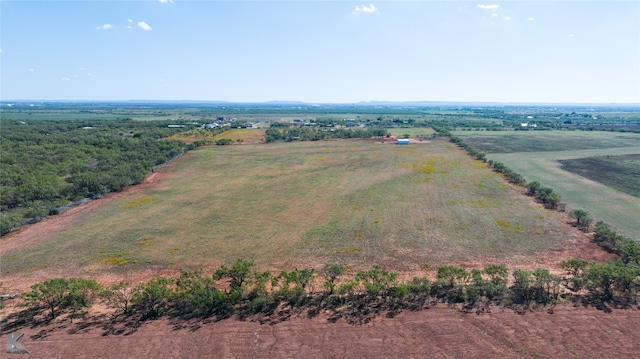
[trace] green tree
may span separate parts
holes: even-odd
[[[327,263],[322,270],[322,274],[325,279],[324,287],[329,291],[328,294],[332,295],[335,289],[335,283],[337,279],[340,275],[344,274],[346,270],[344,265],[336,263]]]
[[[532,287],[533,293],[533,298],[536,302],[536,303],[545,305],[554,301],[557,300],[561,278],[550,273],[548,269],[536,268],[531,274],[533,278],[533,283]]]
[[[142,319],[156,319],[163,315],[169,301],[171,299],[172,291],[169,287],[173,280],[162,276],[150,280],[149,282],[138,285],[132,300],[132,305],[136,307],[142,313]]]
[[[637,286],[637,278],[640,272],[637,267],[613,264],[594,264],[589,269],[585,270],[583,275],[585,279],[587,288],[604,302],[613,300],[617,290],[624,295],[623,299],[626,301],[633,300],[635,291]]]
[[[572,260],[563,261],[561,264],[561,268],[564,269],[567,274],[573,276],[580,276],[584,270],[586,268],[589,266],[590,262],[586,260],[580,259],[570,259]]]
[[[527,184],[526,187],[528,191],[528,195],[533,196],[534,196],[539,192],[537,191],[541,188],[541,184],[537,181],[534,181]]]
[[[571,211],[570,210],[569,214],[572,218],[576,220],[576,226],[583,229],[588,229],[590,226],[593,220],[589,212],[585,210],[580,209],[576,209]]]
[[[517,269],[512,272],[513,280],[513,284],[511,288],[510,288],[514,303],[523,304],[529,305],[533,297],[532,288],[534,282],[533,280],[531,271]]]
[[[62,307],[71,308],[72,312],[71,317],[72,321],[78,311],[84,308],[88,308],[92,306],[94,298],[99,294],[102,288],[100,284],[96,281],[92,279],[76,278],[71,278],[68,282],[68,292],[62,304]]]
[[[384,298],[390,289],[397,285],[397,277],[398,273],[394,272],[390,272],[382,269],[379,265],[375,265],[371,270],[358,272],[354,278],[362,283],[370,297],[374,298],[380,295]]]
[[[227,295],[222,291],[216,288],[216,284],[212,277],[204,276],[201,269],[195,270],[181,270],[180,275],[176,281],[175,293],[173,302],[177,308],[179,315],[185,318],[202,317],[208,317],[215,314],[226,313],[229,309],[227,305]]]
[[[425,277],[414,277],[408,284],[408,288],[413,298],[421,303],[428,302],[430,297],[431,288],[431,284],[429,279]]]
[[[237,292],[241,294],[244,292],[244,285],[249,280],[252,273],[252,269],[256,263],[252,260],[239,259],[230,267],[223,265],[213,274],[213,279],[218,280],[224,278],[228,279],[229,281],[230,292]]]
[[[69,280],[62,278],[54,278],[38,283],[31,286],[31,291],[24,294],[28,301],[37,308],[45,308],[49,310],[51,319],[56,319],[56,309],[62,306],[69,290]]]

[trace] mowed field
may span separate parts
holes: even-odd
[[[529,181],[538,181],[544,186],[553,188],[572,209],[577,208],[588,210],[596,221],[601,220],[613,226],[616,231],[636,239],[640,239],[640,197],[635,196],[640,178],[637,171],[637,164],[631,162],[640,152],[640,134],[608,132],[558,131],[479,132],[475,131],[457,131],[456,135],[462,138],[471,146],[487,152],[487,158],[504,163],[508,167],[521,174]],[[601,165],[601,168],[590,168],[590,175],[579,170],[581,166],[563,167],[563,163],[569,163],[573,160],[581,160],[573,162]],[[619,175],[607,176],[598,173],[614,170],[619,171]],[[616,159],[619,165],[614,166]]]
[[[582,234],[568,224],[567,214],[546,210],[523,194],[523,189],[510,185],[479,161],[474,160],[444,139],[404,146],[357,140],[348,140],[228,146],[207,146],[191,152],[162,169],[154,184],[97,201],[92,211],[82,211],[64,226],[47,228],[47,220],[35,225],[45,226],[38,240],[24,245],[19,244],[21,230],[0,240],[2,275],[6,278],[44,278],[52,275],[99,276],[108,273],[121,277],[124,273],[197,266],[212,267],[241,258],[254,259],[259,266],[267,269],[319,267],[328,262],[342,262],[354,269],[367,268],[376,263],[388,269],[403,271],[417,271],[443,264],[490,262],[523,265],[532,257],[563,248]]]

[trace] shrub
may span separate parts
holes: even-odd
[[[136,287],[132,302],[133,306],[140,311],[143,319],[156,319],[163,315],[171,298],[172,290],[168,287],[172,282],[172,280],[166,277],[159,277],[151,279],[148,283],[143,283]]]

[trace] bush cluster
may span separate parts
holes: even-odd
[[[527,194],[534,197],[543,204],[546,208],[551,209],[555,209],[563,211],[566,205],[561,202],[561,196],[555,192],[550,188],[541,186],[540,182],[534,181],[526,185],[527,190]]]
[[[599,220],[594,227],[594,241],[607,250],[617,254],[620,256],[620,260],[625,264],[631,265],[640,266],[640,244],[637,242],[623,235],[618,234],[611,229],[609,225]]]

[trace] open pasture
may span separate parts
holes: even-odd
[[[478,260],[504,262],[559,248],[577,235],[577,230],[565,224],[568,220],[564,214],[546,210],[479,162],[443,139],[403,146],[362,141],[337,140],[263,145],[211,146],[192,151],[161,170],[161,180],[128,196],[116,196],[91,211],[84,212],[63,228],[49,231],[44,239],[23,249],[2,251],[2,274],[73,269],[75,275],[100,273],[110,269],[119,272],[159,266],[168,268],[215,265],[242,257],[254,259],[258,265],[270,268],[319,266],[328,262],[340,262],[360,268],[376,263],[398,270],[425,269],[424,264],[440,264]]]
[[[637,239],[640,233],[640,199],[634,196],[632,190],[638,184],[637,167],[631,163],[614,167],[620,172],[608,176],[623,186],[614,187],[602,177],[606,176],[603,172],[595,176],[583,176],[563,167],[562,161],[580,161],[585,162],[587,158],[603,158],[621,156],[630,158],[640,154],[640,134],[605,132],[576,132],[552,131],[503,133],[499,132],[477,132],[469,131],[454,133],[476,148],[487,151],[487,158],[504,163],[508,167],[521,174],[529,181],[539,181],[542,185],[553,188],[572,209],[578,208],[588,210],[596,221],[601,220],[613,226],[616,231]],[[592,168],[593,173],[614,170],[610,167]],[[503,149],[504,153],[495,153],[496,149]],[[533,148],[527,146],[534,143]]]
[[[245,129],[232,129],[224,132],[215,136],[214,140],[225,139],[230,139],[235,142],[254,144],[261,143],[265,142],[265,129],[253,128],[247,128]]]

